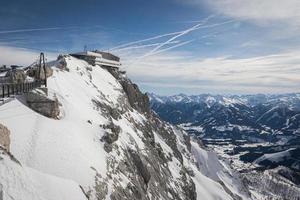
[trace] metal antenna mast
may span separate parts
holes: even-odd
[[[41,73],[43,67],[44,76],[44,80],[43,80],[46,88],[47,86],[47,79],[46,68],[45,57],[43,52],[41,52],[40,55],[39,63],[38,68],[38,77],[36,77],[40,80],[42,80],[42,78]]]

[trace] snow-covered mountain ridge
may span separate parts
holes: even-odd
[[[197,141],[192,139],[182,130],[159,119],[150,109],[148,97],[140,92],[137,86],[130,81],[127,77],[118,71],[105,69],[99,66],[91,66],[84,61],[68,56],[64,56],[52,64],[53,74],[48,80],[48,91],[57,98],[60,104],[60,115],[58,119],[48,118],[30,109],[21,95],[0,107],[0,122],[10,130],[10,153],[1,148],[0,153],[0,182],[2,186],[5,200],[55,200],[84,199],[97,200],[108,199],[117,200],[126,199],[130,200],[163,199],[193,200],[200,199],[210,200],[227,199],[251,199],[238,174],[231,169],[226,162],[218,160],[217,156],[212,152],[207,152]],[[65,62],[65,67],[59,64]]]
[[[246,180],[247,185],[254,188],[254,193],[264,193],[265,197],[262,199],[299,199],[300,193],[300,133],[300,94],[266,95],[246,95],[238,96],[206,95],[208,94],[190,96],[182,94],[171,96],[161,96],[150,93],[151,105],[152,109],[164,120],[173,124],[178,125],[191,134],[201,139],[204,145],[216,152],[225,160],[229,160],[232,167],[240,172]],[[257,182],[259,178],[264,184],[264,190],[257,186]],[[284,174],[294,174],[287,176]]]
[[[169,96],[163,96],[157,95],[153,93],[149,93],[150,100],[153,102],[168,103],[206,103],[209,107],[213,104],[218,103],[225,105],[236,104],[244,104],[250,106],[254,106],[260,104],[279,104],[294,105],[290,108],[300,109],[300,93],[282,94],[265,94],[243,95],[212,95],[208,94],[192,95],[181,94]]]

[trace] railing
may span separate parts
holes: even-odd
[[[3,84],[8,82],[12,79],[9,77],[5,77],[1,76],[0,79],[0,84]]]
[[[44,85],[43,81],[34,81],[34,82],[16,83],[14,84],[10,83],[0,84],[0,99],[2,98],[9,97],[13,95],[18,95],[26,93],[34,89],[42,86],[43,85]]]

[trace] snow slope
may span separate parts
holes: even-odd
[[[58,200],[56,199],[67,200],[71,199],[74,200],[82,200],[86,199],[77,183],[71,180],[64,179],[54,176],[42,173],[38,171],[28,167],[22,166],[18,163],[10,158],[4,151],[0,150],[0,177],[1,183],[3,187],[3,199],[8,200],[28,199],[33,200]]]
[[[254,163],[257,164],[261,163],[263,161],[267,160],[275,163],[283,161],[284,159],[290,157],[291,155],[290,156],[290,151],[297,149],[295,148],[289,148],[291,149],[287,149],[287,150],[275,153],[265,154],[255,160]]]
[[[207,152],[192,142],[193,152],[189,152],[182,138],[185,134],[170,125],[165,124],[154,117],[150,119],[131,107],[128,101],[128,97],[119,81],[110,72],[98,66],[91,66],[81,60],[68,56],[64,59],[66,60],[68,70],[62,70],[53,65],[54,74],[48,80],[48,88],[50,93],[56,96],[61,104],[61,115],[59,120],[51,119],[41,115],[28,108],[22,97],[13,100],[0,107],[0,121],[11,130],[11,152],[22,165],[22,167],[5,157],[0,163],[0,180],[8,199],[23,199],[27,200],[42,199],[85,199],[79,185],[91,199],[121,199],[127,195],[137,195],[129,189],[139,190],[142,199],[194,199],[184,189],[187,184],[194,184],[197,195],[196,199],[219,200],[233,199],[231,193],[238,194],[245,199],[249,198],[239,193],[235,182],[230,183],[230,177],[219,173],[220,168],[224,167],[219,164],[215,157],[207,156]],[[108,152],[102,139],[108,132],[106,127],[109,123],[120,128],[117,141],[112,144],[112,151]],[[133,157],[134,164],[142,164],[145,169],[151,172],[149,181],[145,171],[131,171],[132,166],[126,167]],[[212,157],[210,167],[215,164],[218,169],[207,168],[205,172],[202,168],[198,169],[196,162],[209,163]],[[166,191],[159,188],[158,181],[165,183]],[[220,182],[226,182],[226,186],[234,192],[228,192]],[[191,169],[194,175],[190,175],[182,169]],[[172,138],[175,133],[174,141],[163,135],[168,133]],[[160,159],[156,147],[163,151]],[[118,117],[113,117],[112,111],[118,113]],[[145,181],[145,187],[139,184],[141,180]],[[138,152],[138,156],[134,156],[131,151]],[[155,144],[155,150],[148,147]],[[162,163],[156,163],[158,158]],[[153,124],[158,124],[155,128]],[[95,102],[99,103],[98,107]]]
[[[99,139],[103,134],[96,124],[92,125],[88,124],[86,120],[99,121],[105,122],[106,120],[94,110],[91,102],[91,98],[96,98],[97,90],[92,85],[88,85],[88,77],[81,76],[80,72],[86,69],[82,68],[77,71],[77,66],[84,67],[86,64],[78,60],[77,63],[70,62],[73,72],[69,73],[61,71],[55,71],[53,76],[48,79],[48,86],[50,91],[56,94],[62,104],[63,113],[64,117],[60,120],[49,119],[33,111],[17,99],[1,106],[0,113],[0,120],[9,127],[11,134],[11,151],[21,163],[38,170],[42,172],[65,178],[74,180],[84,185],[88,185],[94,182],[95,171],[91,169],[91,166],[104,176],[106,173],[106,153],[103,149]],[[96,84],[101,85],[105,95],[117,95],[118,93],[114,87],[108,87],[109,83],[114,83],[115,87],[120,87],[108,72],[99,67],[94,70],[96,74],[99,78]]]
[[[220,161],[217,156],[216,153],[207,151],[199,147],[199,145],[194,141],[191,142],[192,146],[192,152],[194,155],[196,159],[201,173],[205,175],[213,180],[218,182],[222,182],[223,187],[230,190],[232,194],[233,198],[239,195],[244,199],[250,198],[248,194],[247,195],[246,190],[243,185],[243,184],[238,177],[238,174],[231,169],[228,164],[223,161]]]

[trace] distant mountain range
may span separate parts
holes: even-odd
[[[300,94],[266,95],[262,94],[252,95],[231,96],[213,95],[206,94],[189,96],[182,94],[171,96],[161,96],[149,93],[152,109],[165,121],[178,125],[190,133],[202,139],[204,144],[213,148],[225,157],[229,157],[235,166],[242,171],[247,164],[255,168],[274,168],[282,165],[294,170],[300,172]]]
[[[255,95],[233,96],[208,95],[188,96],[183,94],[166,97],[153,94],[149,94],[151,102],[152,109],[163,119],[174,124],[184,124],[188,123],[190,127],[197,126],[199,131],[199,127],[205,130],[207,129],[211,129],[209,135],[203,131],[201,132],[210,137],[220,132],[228,131],[244,131],[262,135],[268,134],[277,135],[283,134],[292,136],[300,134],[300,94],[274,95]],[[266,140],[271,139],[269,136]]]

